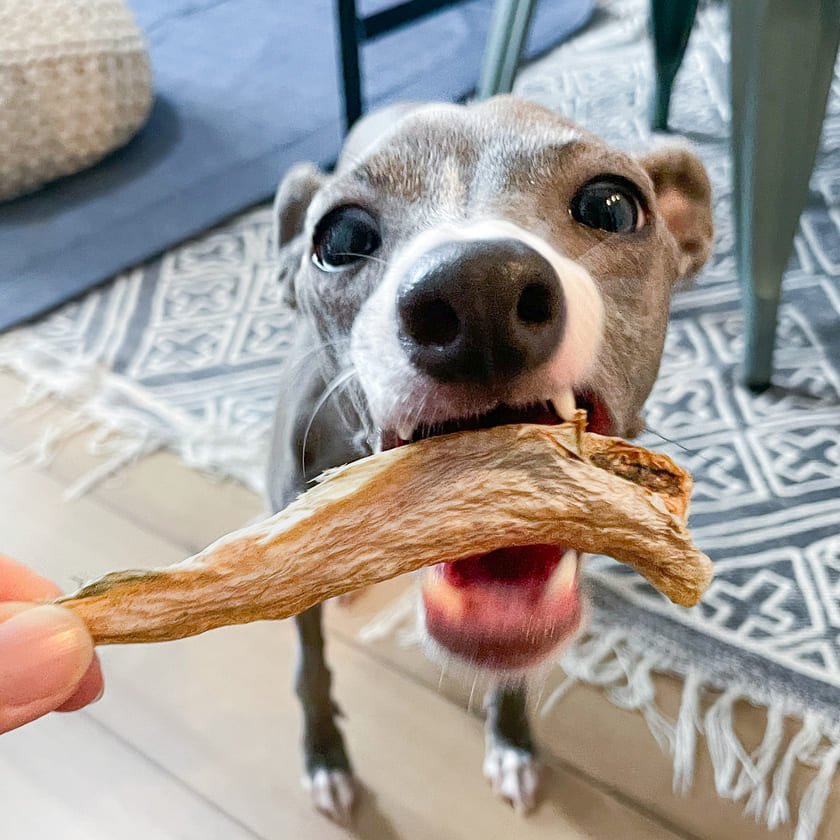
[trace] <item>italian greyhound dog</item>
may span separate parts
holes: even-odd
[[[395,106],[365,118],[350,134],[334,172],[328,176],[309,163],[292,168],[280,185],[275,205],[280,281],[286,301],[297,310],[296,347],[281,388],[269,473],[270,500],[276,511],[286,506],[322,471],[383,449],[439,434],[517,422],[558,423],[585,407],[590,431],[631,438],[643,429],[640,411],[659,369],[674,283],[697,272],[709,254],[713,236],[710,184],[701,163],[689,151],[670,147],[639,158],[618,151],[556,113],[510,96],[475,104]],[[526,674],[576,636],[584,614],[577,552],[551,546],[513,548],[428,569],[420,575],[420,621],[429,652],[492,673],[496,687],[488,693],[485,773],[497,793],[523,811],[533,805],[539,776],[526,711]],[[348,821],[356,791],[331,692],[331,676],[324,657],[320,606],[296,617],[301,652],[295,687],[303,708],[305,770],[314,805],[339,822]]]

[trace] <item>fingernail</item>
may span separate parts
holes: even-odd
[[[52,697],[63,698],[84,675],[93,658],[93,647],[89,636],[81,620],[67,609],[50,605],[44,605],[27,609],[0,623],[0,706],[15,707]]]

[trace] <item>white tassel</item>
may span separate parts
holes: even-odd
[[[679,712],[675,728],[674,739],[673,791],[683,795],[687,794],[693,784],[695,765],[696,737],[700,724],[699,715],[700,699],[702,691],[702,680],[699,674],[692,672],[685,679]]]
[[[26,385],[24,392],[19,399],[16,408],[22,410],[33,408],[38,405],[43,405],[49,395],[49,391],[42,383],[33,380]]]
[[[357,637],[363,644],[382,640],[392,635],[400,628],[404,628],[408,621],[414,618],[416,607],[416,595],[412,589],[403,594],[374,617],[358,631]]]
[[[564,651],[559,661],[559,665],[566,678],[553,690],[540,706],[539,713],[541,717],[546,717],[573,686],[579,682],[595,686],[604,687],[612,685],[621,680],[626,672],[616,657],[616,649],[623,641],[623,632],[614,628],[610,631],[584,635],[570,648]]]
[[[540,717],[546,717],[573,686],[577,685],[580,681],[575,677],[567,675],[557,687],[556,687],[542,703],[538,703]]]
[[[750,795],[745,807],[745,815],[754,817],[759,820],[764,810],[767,800],[767,782],[775,765],[784,735],[784,713],[779,706],[774,705],[768,709],[765,733],[762,742],[751,756],[751,761],[744,766],[733,792],[733,798],[736,802],[749,792]]]
[[[49,466],[54,460],[62,446],[74,437],[83,433],[94,425],[94,421],[80,413],[72,416],[60,422],[55,422],[46,427],[35,441],[15,454],[12,463],[29,463],[36,467],[41,468]]]
[[[735,702],[742,696],[739,688],[730,688],[719,697],[706,712],[704,726],[709,753],[713,767],[716,788],[720,796],[731,799],[733,780],[739,761],[743,764],[748,757],[735,733],[733,715]]]
[[[772,792],[766,808],[765,819],[771,831],[789,820],[790,811],[788,797],[791,778],[796,761],[802,756],[810,754],[818,745],[822,737],[818,716],[812,714],[806,716],[800,730],[791,740],[774,774]]]
[[[653,701],[640,708],[642,713],[649,728],[660,749],[672,756],[675,752],[675,721],[663,714]]]
[[[608,692],[609,699],[617,706],[630,710],[640,709],[655,698],[655,691],[650,674],[650,661],[645,657],[631,652],[626,648],[617,648],[616,657],[622,668],[624,680],[619,684],[613,685]]]
[[[615,652],[624,644],[624,632],[615,628],[602,633],[586,637],[564,653],[560,660],[560,665],[564,672],[592,685],[609,686],[621,680],[625,676],[625,671]]]
[[[151,440],[129,440],[112,458],[92,469],[64,491],[64,497],[68,500],[76,500],[89,492],[101,482],[144,457],[162,448],[162,442]]]
[[[798,814],[798,823],[794,840],[815,840],[816,834],[823,815],[825,803],[831,790],[833,778],[840,759],[840,743],[836,743],[824,752],[817,775],[808,786],[801,801]]]
[[[55,410],[55,404],[48,399],[50,395],[50,390],[36,380],[32,380],[26,385],[23,393],[15,400],[13,404],[0,413],[0,419],[5,422],[18,419],[25,415],[28,421],[33,421],[46,415]]]
[[[663,714],[656,704],[656,691],[652,676],[653,663],[648,654],[638,657],[625,649],[620,649],[615,652],[624,669],[626,682],[620,685],[614,686],[608,690],[608,697],[615,705],[630,710],[640,710],[655,740],[662,750],[672,754],[674,750],[675,727],[673,721]]]

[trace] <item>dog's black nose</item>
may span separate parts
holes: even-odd
[[[566,306],[560,282],[551,264],[535,250],[515,238],[490,240],[454,241],[430,250],[414,263],[398,291],[398,314],[403,346],[414,366],[441,382],[500,383],[538,366],[549,358],[562,340],[566,317]]]

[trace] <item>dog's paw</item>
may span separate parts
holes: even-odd
[[[352,774],[348,771],[336,769],[328,769],[322,767],[314,770],[312,774],[304,777],[303,783],[304,787],[310,794],[313,805],[320,812],[339,825],[346,826],[350,824],[357,796],[357,786]]]
[[[536,795],[539,782],[539,767],[536,759],[530,752],[507,745],[490,744],[486,751],[483,768],[484,775],[491,784],[495,794],[509,802],[519,814],[525,814],[532,810],[536,803]]]

